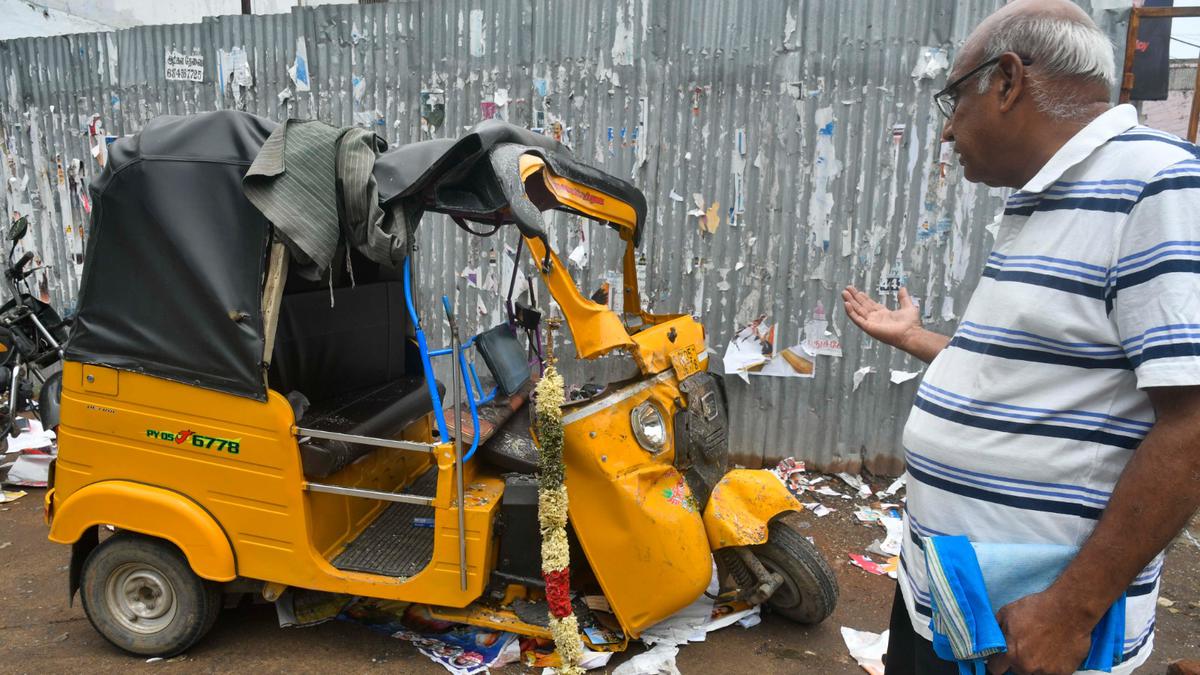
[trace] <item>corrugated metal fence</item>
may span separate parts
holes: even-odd
[[[491,115],[560,136],[581,158],[635,182],[649,197],[650,217],[643,251],[647,304],[655,312],[689,311],[703,316],[716,366],[736,328],[766,314],[780,347],[800,343],[805,323],[827,317],[831,337],[842,339],[843,356],[818,356],[814,379],[726,376],[731,403],[732,442],[738,461],[750,466],[792,455],[826,467],[867,465],[880,472],[896,472],[900,465],[900,434],[917,381],[893,383],[922,364],[862,338],[840,312],[839,290],[849,282],[874,292],[891,280],[906,281],[933,329],[949,332],[973,289],[992,239],[985,229],[1001,205],[1001,193],[964,182],[956,164],[939,144],[940,120],[929,95],[945,83],[944,60],[1001,0],[686,1],[680,0],[449,0],[298,8],[289,15],[216,17],[199,23],[0,43],[0,121],[6,206],[10,213],[32,216],[33,246],[54,269],[40,276],[39,290],[62,310],[74,306],[87,230],[87,185],[100,169],[94,154],[107,137],[135,133],[152,117],[235,107],[272,118],[318,118],[336,125],[367,124],[393,144],[454,135]],[[465,241],[453,226],[431,217],[420,237],[426,303],[454,286],[474,328],[501,320],[496,295],[514,239]],[[560,251],[590,254],[576,277],[587,293],[618,267],[619,241],[610,233],[556,216],[552,225]],[[620,371],[620,362],[589,370],[575,364],[567,370],[578,379]],[[1123,13],[1110,11],[1098,17],[1111,35],[1123,36]]]

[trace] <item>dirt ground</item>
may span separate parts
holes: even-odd
[[[66,605],[68,548],[48,543],[41,515],[42,490],[32,490],[20,500],[0,508],[0,673],[100,672],[104,673],[353,672],[445,673],[406,643],[355,624],[334,621],[307,629],[280,629],[272,606],[263,604],[225,610],[212,632],[188,653],[169,662],[149,663],[118,651],[93,631],[78,603]],[[708,641],[681,647],[677,665],[683,673],[793,673],[850,674],[863,672],[848,655],[838,628],[843,625],[876,632],[885,629],[895,582],[871,575],[846,563],[847,552],[861,552],[883,529],[859,524],[845,507],[823,518],[810,517],[811,533],[837,572],[842,594],[835,615],[817,627],[799,627],[771,614],[752,630],[733,626],[709,635]],[[1160,607],[1154,656],[1141,673],[1164,673],[1169,662],[1183,658],[1200,658],[1200,546],[1183,536],[1173,544],[1165,569],[1161,595],[1174,603],[1171,607]],[[527,672],[525,668],[510,665],[499,672],[505,675]],[[1193,536],[1200,540],[1200,517],[1189,528]],[[608,669],[624,660],[617,657]]]

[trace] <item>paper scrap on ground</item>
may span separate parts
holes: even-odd
[[[710,596],[716,596],[719,591],[719,580],[714,563],[712,576],[707,590],[690,605],[644,631],[640,638],[645,644],[654,646],[651,650],[623,664],[614,670],[614,675],[653,675],[661,673],[678,673],[675,663],[678,647],[689,642],[705,641],[708,633],[736,623],[747,628],[757,624],[761,608],[759,606],[738,608],[730,605],[716,605]],[[656,655],[639,661],[639,657],[652,654]]]
[[[784,484],[793,495],[798,496],[803,493],[809,483],[805,476],[806,467],[804,461],[798,461],[790,457],[781,461],[772,471]]]
[[[876,495],[881,497],[894,495],[898,490],[904,488],[906,480],[905,475],[902,475],[896,479],[884,490]]]
[[[858,554],[848,554],[852,564],[872,574],[881,576],[887,574],[886,570],[878,563],[865,556]]]
[[[802,504],[806,509],[813,512],[818,517],[823,517],[833,512],[835,510],[817,502],[808,502]]]
[[[845,472],[841,472],[836,474],[840,479],[852,488],[853,488],[857,491],[865,485],[861,477]]]
[[[44,430],[38,419],[28,419],[28,428],[20,433],[17,437],[8,439],[8,446],[0,465],[11,464],[4,482],[8,484],[26,487],[45,487],[48,481],[50,464],[56,455],[55,433],[51,430]]]
[[[430,615],[427,607],[384,600],[363,598],[351,604],[339,615],[339,619],[363,624],[372,629],[409,641],[423,654],[455,675],[476,675],[521,660],[521,647],[515,634],[437,620]]]
[[[850,654],[866,672],[872,675],[883,675],[884,671],[883,658],[886,653],[889,635],[889,631],[884,631],[881,635],[865,631],[860,631],[842,626],[841,633],[844,641]]]
[[[844,497],[844,494],[833,489],[828,486],[823,485],[813,491],[819,494],[827,496],[836,497]]]
[[[613,675],[681,675],[676,665],[675,660],[678,654],[678,647],[664,644],[656,646],[648,651],[638,655],[616,667],[613,671]]]
[[[13,502],[27,495],[25,491],[16,490],[18,491],[0,491],[0,503],[6,503]]]
[[[880,523],[885,527],[887,534],[880,547],[887,555],[892,556],[899,555],[903,538],[903,523],[902,518],[886,516],[880,519]]]
[[[920,371],[912,372],[895,370],[891,370],[890,381],[894,384],[900,384],[916,378],[920,373]]]

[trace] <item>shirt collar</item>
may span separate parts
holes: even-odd
[[[1136,126],[1138,122],[1136,109],[1132,105],[1122,104],[1110,109],[1093,120],[1064,144],[1027,184],[1021,188],[1020,193],[1040,193],[1052,185],[1068,170],[1088,158],[1094,151],[1112,138]]]

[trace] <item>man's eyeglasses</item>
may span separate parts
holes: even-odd
[[[948,119],[952,117],[957,105],[958,99],[957,88],[962,84],[983,70],[998,63],[1003,55],[999,55],[980,64],[970,71],[952,82],[941,90],[934,94],[934,100],[941,114]],[[1022,64],[1027,67],[1033,64],[1032,58],[1020,57]]]

